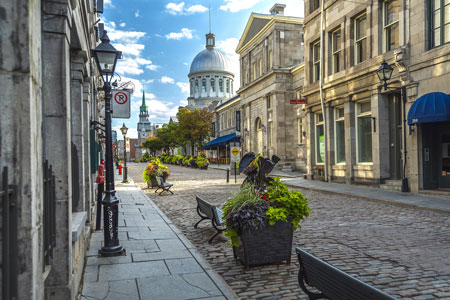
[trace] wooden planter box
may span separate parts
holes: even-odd
[[[233,251],[234,257],[240,260],[248,270],[248,266],[286,262],[289,265],[291,261],[292,243],[293,233],[291,222],[279,222],[274,225],[267,225],[262,228],[263,229],[246,231],[241,233],[238,238],[240,246],[238,247],[233,247]]]

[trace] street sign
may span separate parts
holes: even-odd
[[[239,162],[240,160],[240,147],[232,146],[231,149],[230,153],[231,157],[229,158],[231,158],[231,162]]]
[[[290,104],[306,104],[307,102],[308,101],[304,98],[302,99],[292,99],[290,100]]]
[[[131,106],[130,91],[128,90],[113,90],[112,93],[112,118],[130,118],[130,110]]]

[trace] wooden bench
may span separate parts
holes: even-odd
[[[217,231],[207,242],[211,244],[213,239],[220,233],[226,229],[223,227],[225,222],[222,219],[223,215],[223,211],[208,202],[204,200],[199,196],[196,196],[197,206],[197,212],[201,219],[201,220],[197,222],[194,226],[194,228],[197,228],[199,223],[204,220],[209,219],[212,221],[212,225]]]
[[[166,191],[171,193],[172,194],[174,193],[169,189],[174,185],[166,182],[165,183],[162,177],[157,176],[156,178],[157,188],[155,191],[155,194],[158,190],[162,189],[162,191],[158,194],[160,195],[164,192]]]
[[[394,300],[397,299],[353,277],[297,247],[296,250],[300,264],[300,268],[298,276],[299,284],[302,289],[308,296],[310,300],[315,299],[328,299],[351,300]],[[305,284],[313,287],[320,291],[320,293],[314,293],[308,290]]]

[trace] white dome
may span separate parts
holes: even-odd
[[[229,60],[225,54],[215,48],[209,47],[197,54],[193,61],[191,65],[190,72],[189,76],[193,73],[215,71],[228,73],[233,74],[231,71],[231,65]]]

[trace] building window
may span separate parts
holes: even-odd
[[[336,30],[332,33],[332,74],[339,72],[341,69],[341,53],[342,47],[341,30],[340,29]]]
[[[344,107],[340,107],[335,109],[335,139],[336,159],[336,163],[341,163],[345,162],[345,136],[344,115]]]
[[[311,13],[320,7],[320,0],[310,0],[310,13]]]
[[[318,81],[320,76],[320,42],[317,42],[312,45],[313,63],[313,67],[312,82]]]
[[[260,58],[258,62],[259,62],[259,76],[262,76],[263,69],[262,66],[263,68],[262,62],[262,58]]]
[[[222,93],[223,93],[224,89],[223,84],[223,79],[219,79],[219,92]]]
[[[383,35],[383,48],[384,52],[392,50],[399,46],[399,25],[398,18],[399,4],[398,0],[392,0],[383,2],[383,28],[384,26]],[[449,14],[450,12],[450,5],[449,7]],[[450,21],[450,15],[449,17],[449,23]]]
[[[202,79],[202,92],[206,92],[207,91],[206,86],[206,79]]]
[[[446,43],[450,42],[450,0],[431,0],[431,7],[430,11],[431,15],[430,17],[431,21],[431,47],[436,47]]]
[[[302,119],[300,118],[298,119],[297,120],[298,136],[298,144],[302,144],[304,143],[303,138],[303,128]]]
[[[244,76],[245,83],[248,83],[249,81],[249,74],[247,69],[245,72],[245,78]]]
[[[363,61],[367,58],[367,47],[366,24],[366,15],[365,13],[355,18],[354,25],[354,60],[355,65],[362,62]]]
[[[253,79],[254,81],[257,77],[257,70],[256,63],[253,63]]]
[[[226,93],[230,93],[230,81],[228,78],[226,81]]]
[[[372,132],[371,103],[369,102],[366,102],[357,104],[357,138],[358,162],[363,163],[372,162]]]
[[[269,69],[272,69],[273,65],[273,53],[271,49],[269,52]]]
[[[324,129],[324,124],[323,115],[322,113],[319,113],[315,114],[315,119],[316,139],[316,163],[323,163],[325,159],[325,150]]]
[[[195,82],[195,93],[199,93],[199,83],[198,78]]]
[[[210,89],[211,93],[215,93],[215,79],[211,79],[210,82]]]
[[[271,147],[273,146],[273,122],[271,122],[273,121],[269,122],[268,127],[268,146]]]
[[[273,107],[273,95],[269,95],[268,97],[267,95],[267,107],[268,109],[272,109]]]

